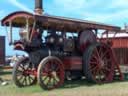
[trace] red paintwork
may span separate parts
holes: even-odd
[[[120,38],[116,38],[112,39],[113,44],[112,48],[113,47],[115,52],[117,56],[117,59],[121,66],[122,65],[127,65],[128,67],[128,37],[124,37]]]
[[[5,17],[2,21],[2,25],[4,25],[10,21],[14,20],[15,18],[26,17],[24,18],[28,17],[26,18],[31,18],[33,15],[30,13],[23,11],[17,11],[19,12],[15,12]],[[8,23],[7,25],[9,25]]]
[[[82,70],[82,58],[80,57],[67,57],[63,59],[62,60],[62,61],[64,65],[65,70]]]
[[[124,80],[124,77],[119,66],[119,62],[118,62],[115,54],[113,49],[111,49],[112,52],[110,53],[114,54],[112,56],[114,64],[114,68],[116,68],[113,70],[117,70],[119,74],[120,78],[118,79],[123,80]],[[115,71],[115,73],[116,73],[116,72]]]
[[[15,42],[14,43],[14,48],[15,50],[19,50],[23,51],[24,49],[23,43],[19,40]]]
[[[115,38],[110,38],[107,40],[111,41],[112,45],[112,48],[128,48],[128,37],[113,37]],[[103,39],[102,40],[102,41],[106,41],[106,38],[105,38]]]
[[[100,23],[95,22],[91,22],[84,20],[80,20],[69,18],[60,17],[56,16],[46,15],[37,15],[22,11],[17,11],[19,12],[15,12],[9,15],[2,20],[2,25],[5,26],[3,25],[9,26],[9,21],[11,21],[18,17],[26,17],[31,18],[31,17],[36,19],[38,21],[42,22],[42,25],[43,23],[45,29],[47,29],[48,25],[55,28],[57,30],[63,31],[61,30],[65,29],[61,26],[64,26],[68,33],[69,32],[78,32],[78,29],[82,30],[89,29],[100,29],[112,31],[120,31],[120,27],[108,25]],[[17,26],[20,27],[21,27],[20,23],[22,22],[17,22],[16,24],[15,21],[13,27]]]
[[[20,51],[24,50],[24,46],[21,44],[16,44],[14,47],[15,50],[22,50]]]
[[[128,37],[124,37],[126,38],[115,38],[111,39],[113,44],[112,48],[128,48]]]
[[[4,36],[0,36],[0,66],[3,66],[5,63],[5,37]]]
[[[128,65],[128,37],[117,37],[113,38],[109,38],[109,40],[112,46],[114,53],[115,51],[117,62],[121,65]],[[106,40],[106,38],[102,39],[101,41],[105,42]]]
[[[38,68],[39,75],[42,76],[40,77],[41,79],[39,83],[40,85],[41,83],[42,88],[45,88],[49,90],[56,88],[60,86],[64,83],[65,73],[64,67],[62,63],[58,58],[50,57],[49,58],[45,58],[43,63],[41,63],[45,66],[41,66],[41,65],[40,63],[39,68],[41,68],[40,72]],[[50,83],[51,86],[47,85],[49,84],[44,83],[46,82]],[[52,79],[52,83],[51,85],[51,81]],[[46,78],[50,78],[48,79],[46,79]],[[59,80],[56,79],[57,77],[58,79]],[[44,78],[45,78],[44,80],[43,78]]]
[[[31,42],[32,38],[38,38],[39,34],[40,36],[39,32],[36,31],[38,30],[32,29],[30,30],[31,34],[30,39]]]
[[[24,74],[27,75],[25,74],[30,74],[35,76],[36,78],[37,76],[37,70],[35,69],[33,70],[26,70],[22,73]]]
[[[112,38],[101,38],[100,41],[108,44],[111,46],[111,50],[112,56],[111,58],[113,59],[114,66],[113,66],[115,71],[116,69],[119,74],[120,78],[118,79],[123,80],[124,78],[124,77],[119,66],[120,65],[122,65],[121,61],[123,60],[124,63],[124,59],[127,58],[126,55],[123,54],[124,55],[120,55],[122,54],[122,52],[118,50],[121,49],[122,49],[126,47],[127,49],[127,45],[125,44],[127,44],[126,39],[126,37],[116,37]],[[125,43],[122,42],[124,39]]]

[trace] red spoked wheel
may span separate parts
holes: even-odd
[[[16,86],[21,87],[29,86],[35,84],[37,81],[36,75],[34,74],[35,72],[34,68],[32,66],[32,62],[31,64],[29,58],[24,57],[24,59],[23,57],[20,61],[19,59],[19,62],[16,63],[13,69],[13,80]]]
[[[96,43],[92,45],[85,51],[83,58],[83,70],[86,77],[88,81],[94,82],[96,83],[100,83],[111,82],[113,79],[114,70],[114,66],[112,58],[111,59],[112,53],[111,48],[105,44],[101,43]]]
[[[42,88],[48,90],[50,90],[56,88],[60,86],[64,83],[65,72],[64,71],[64,67],[62,63],[58,58],[51,56],[44,58],[39,65],[38,70],[37,76],[38,78],[38,82],[41,87]]]

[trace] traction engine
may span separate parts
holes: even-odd
[[[80,20],[69,18],[60,17],[43,14],[42,9],[42,0],[35,0],[35,14],[30,13],[22,11],[15,12],[5,17],[2,21],[2,26],[6,26],[10,28],[9,35],[10,45],[13,45],[15,50],[20,50],[26,52],[29,56],[23,58],[16,63],[13,70],[13,80],[15,84],[19,87],[23,87],[33,85],[38,81],[39,85],[44,89],[50,90],[56,88],[60,86],[64,83],[64,80],[75,79],[80,79],[83,77],[85,77],[87,81],[91,82],[100,83],[104,83],[113,81],[115,73],[115,68],[119,73],[119,80],[123,79],[123,77],[117,62],[113,51],[110,45],[107,40],[104,42],[98,37],[98,33],[100,30],[109,32],[110,31],[116,31],[116,32],[120,31],[120,27],[94,22],[84,20]],[[12,40],[14,28],[19,29],[19,40]]]

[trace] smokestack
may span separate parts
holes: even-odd
[[[42,0],[35,0],[35,11],[34,9],[35,14],[40,15],[44,14],[43,13],[43,6],[42,2],[43,4]]]

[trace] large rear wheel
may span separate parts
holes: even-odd
[[[108,45],[101,43],[94,43],[96,44],[92,44],[85,52],[83,58],[83,70],[86,77],[88,81],[94,82],[97,83],[111,82],[113,79],[114,70],[114,66],[112,58],[111,59],[112,53],[111,49]]]
[[[64,83],[65,75],[64,68],[62,63],[61,60],[58,59],[58,58],[51,56],[44,58],[39,65],[38,70],[38,74],[37,72],[38,76],[37,75],[38,79],[38,82],[41,87],[42,88],[48,90],[50,90],[56,88],[60,86]]]

